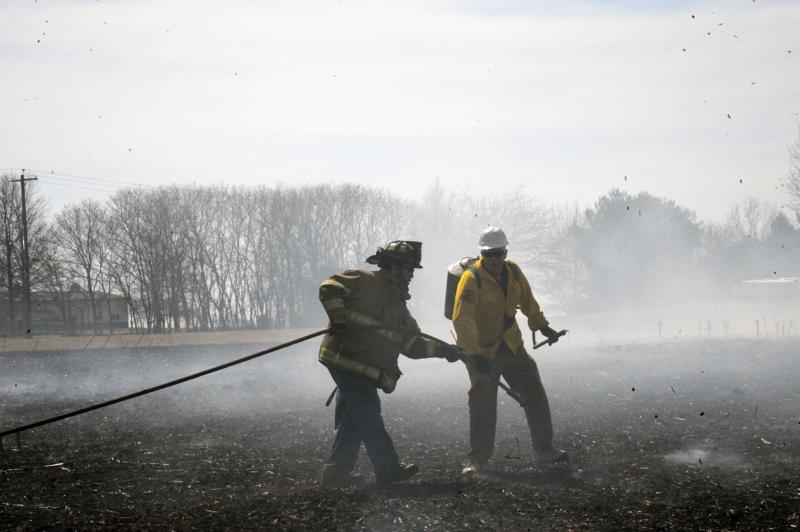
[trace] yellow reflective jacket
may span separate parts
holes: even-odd
[[[341,321],[347,324],[346,332],[325,334],[320,348],[319,357],[320,362],[372,380],[387,393],[393,391],[401,374],[398,364],[398,356],[401,352],[410,358],[441,357],[441,345],[413,333],[420,330],[407,308],[406,302],[409,297],[407,288],[399,284],[381,271],[349,270],[329,277],[320,285],[319,298],[331,321]],[[359,327],[359,325],[384,325],[387,329]]]
[[[462,274],[456,291],[453,315],[453,322],[457,335],[458,344],[468,356],[480,354],[493,359],[501,342],[505,341],[511,351],[516,352],[522,343],[522,335],[514,317],[518,307],[528,319],[528,326],[533,332],[549,324],[532,293],[529,283],[516,263],[506,259],[504,266],[507,288],[505,292],[496,278],[483,267],[483,259],[480,259]]]

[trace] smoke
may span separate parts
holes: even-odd
[[[264,347],[251,345],[218,346],[88,350],[72,352],[6,353],[2,355],[6,370],[0,376],[0,392],[7,405],[26,405],[26,411],[41,408],[34,417],[58,414],[47,410],[48,404],[65,401],[78,406],[104,401],[170,381],[249,354]],[[136,403],[157,404],[162,411],[177,410],[185,414],[214,411],[221,414],[267,408],[274,411],[304,408],[318,401],[324,403],[329,386],[327,373],[316,360],[316,346],[309,344],[286,349],[198,379],[111,407],[115,409],[135,408]]]
[[[693,448],[671,452],[664,457],[667,462],[676,465],[694,465],[719,468],[731,469],[743,467],[747,465],[742,456],[721,450]]]

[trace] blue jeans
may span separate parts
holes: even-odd
[[[355,466],[362,441],[374,469],[376,478],[384,477],[396,471],[399,466],[399,458],[391,438],[387,432],[382,418],[380,400],[378,396],[378,389],[374,383],[364,378],[352,375],[336,368],[328,367],[330,374],[338,387],[335,408],[335,436],[331,454],[326,464],[339,466],[346,471],[351,471]]]

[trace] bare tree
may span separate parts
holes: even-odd
[[[74,276],[75,270],[69,266],[69,259],[64,256],[64,249],[57,244],[66,238],[62,230],[57,223],[52,229],[51,235],[42,258],[42,266],[44,273],[42,284],[46,294],[52,297],[52,301],[58,309],[63,325],[63,333],[72,334],[76,332],[72,300],[73,292],[71,288],[76,280]]]
[[[769,232],[769,227],[771,222],[774,218],[778,211],[776,206],[768,202],[760,201],[751,197],[731,207],[726,222],[728,233],[740,239],[752,239],[758,241],[762,240]]]
[[[104,234],[105,218],[105,211],[99,202],[92,200],[84,200],[80,204],[65,207],[55,219],[61,236],[60,245],[63,250],[66,263],[72,271],[75,278],[79,279],[89,298],[93,328],[97,330],[99,317],[96,293],[105,273],[102,268],[107,264],[108,243]]]
[[[584,222],[582,215],[577,209],[571,212],[566,206],[563,210],[553,209],[553,218],[557,225],[550,240],[546,241],[544,250],[545,260],[548,265],[543,272],[541,283],[544,293],[553,301],[563,307],[580,308],[585,306],[588,297],[587,286],[591,278],[589,269],[581,254],[580,244],[576,236]]]
[[[790,158],[790,171],[787,177],[785,186],[790,197],[791,206],[795,209],[796,213],[800,213],[800,135],[797,141],[789,150]]]
[[[4,174],[0,180],[0,239],[2,239],[2,248],[0,252],[0,266],[7,299],[8,313],[3,317],[7,319],[5,329],[11,332],[16,332],[16,298],[19,290],[17,277],[18,273],[16,259],[19,242],[18,220],[19,212],[19,196],[16,192],[16,187],[11,181],[11,177]]]
[[[134,324],[151,332],[160,332],[163,319],[160,306],[163,259],[163,247],[158,241],[155,221],[159,216],[160,205],[156,205],[145,191],[137,188],[118,191],[111,199],[110,204],[113,228],[114,240],[112,245],[115,280],[125,296],[132,310]]]
[[[46,246],[49,227],[45,219],[46,207],[44,200],[37,192],[36,182],[27,183],[26,206],[26,220],[23,221],[20,189],[11,180],[11,176],[5,175],[0,180],[0,268],[7,295],[8,308],[6,329],[13,332],[27,332],[18,330],[16,322],[16,310],[24,295],[22,277],[26,262],[23,246],[23,224],[27,221],[28,247],[27,261],[28,267],[27,273],[31,290],[40,287],[45,275],[42,264]]]

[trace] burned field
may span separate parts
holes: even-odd
[[[466,371],[443,361],[401,361],[406,374],[395,393],[383,399],[384,416],[403,460],[418,463],[422,471],[410,482],[393,486],[324,491],[319,488],[318,475],[331,443],[333,412],[323,405],[333,386],[316,359],[313,341],[184,385],[24,433],[18,451],[14,437],[4,437],[0,460],[0,528],[219,528],[364,529],[573,528],[596,529],[647,528],[784,529],[800,526],[800,343],[730,340],[573,348],[565,343],[536,353],[553,412],[557,443],[571,453],[571,468],[542,468],[533,465],[524,416],[512,400],[500,396],[497,448],[492,470],[474,482],[462,483],[459,472],[467,447]],[[2,430],[166,381],[260,349],[252,345],[47,353],[3,353],[0,392]],[[371,469],[363,453],[358,468],[371,480]]]

